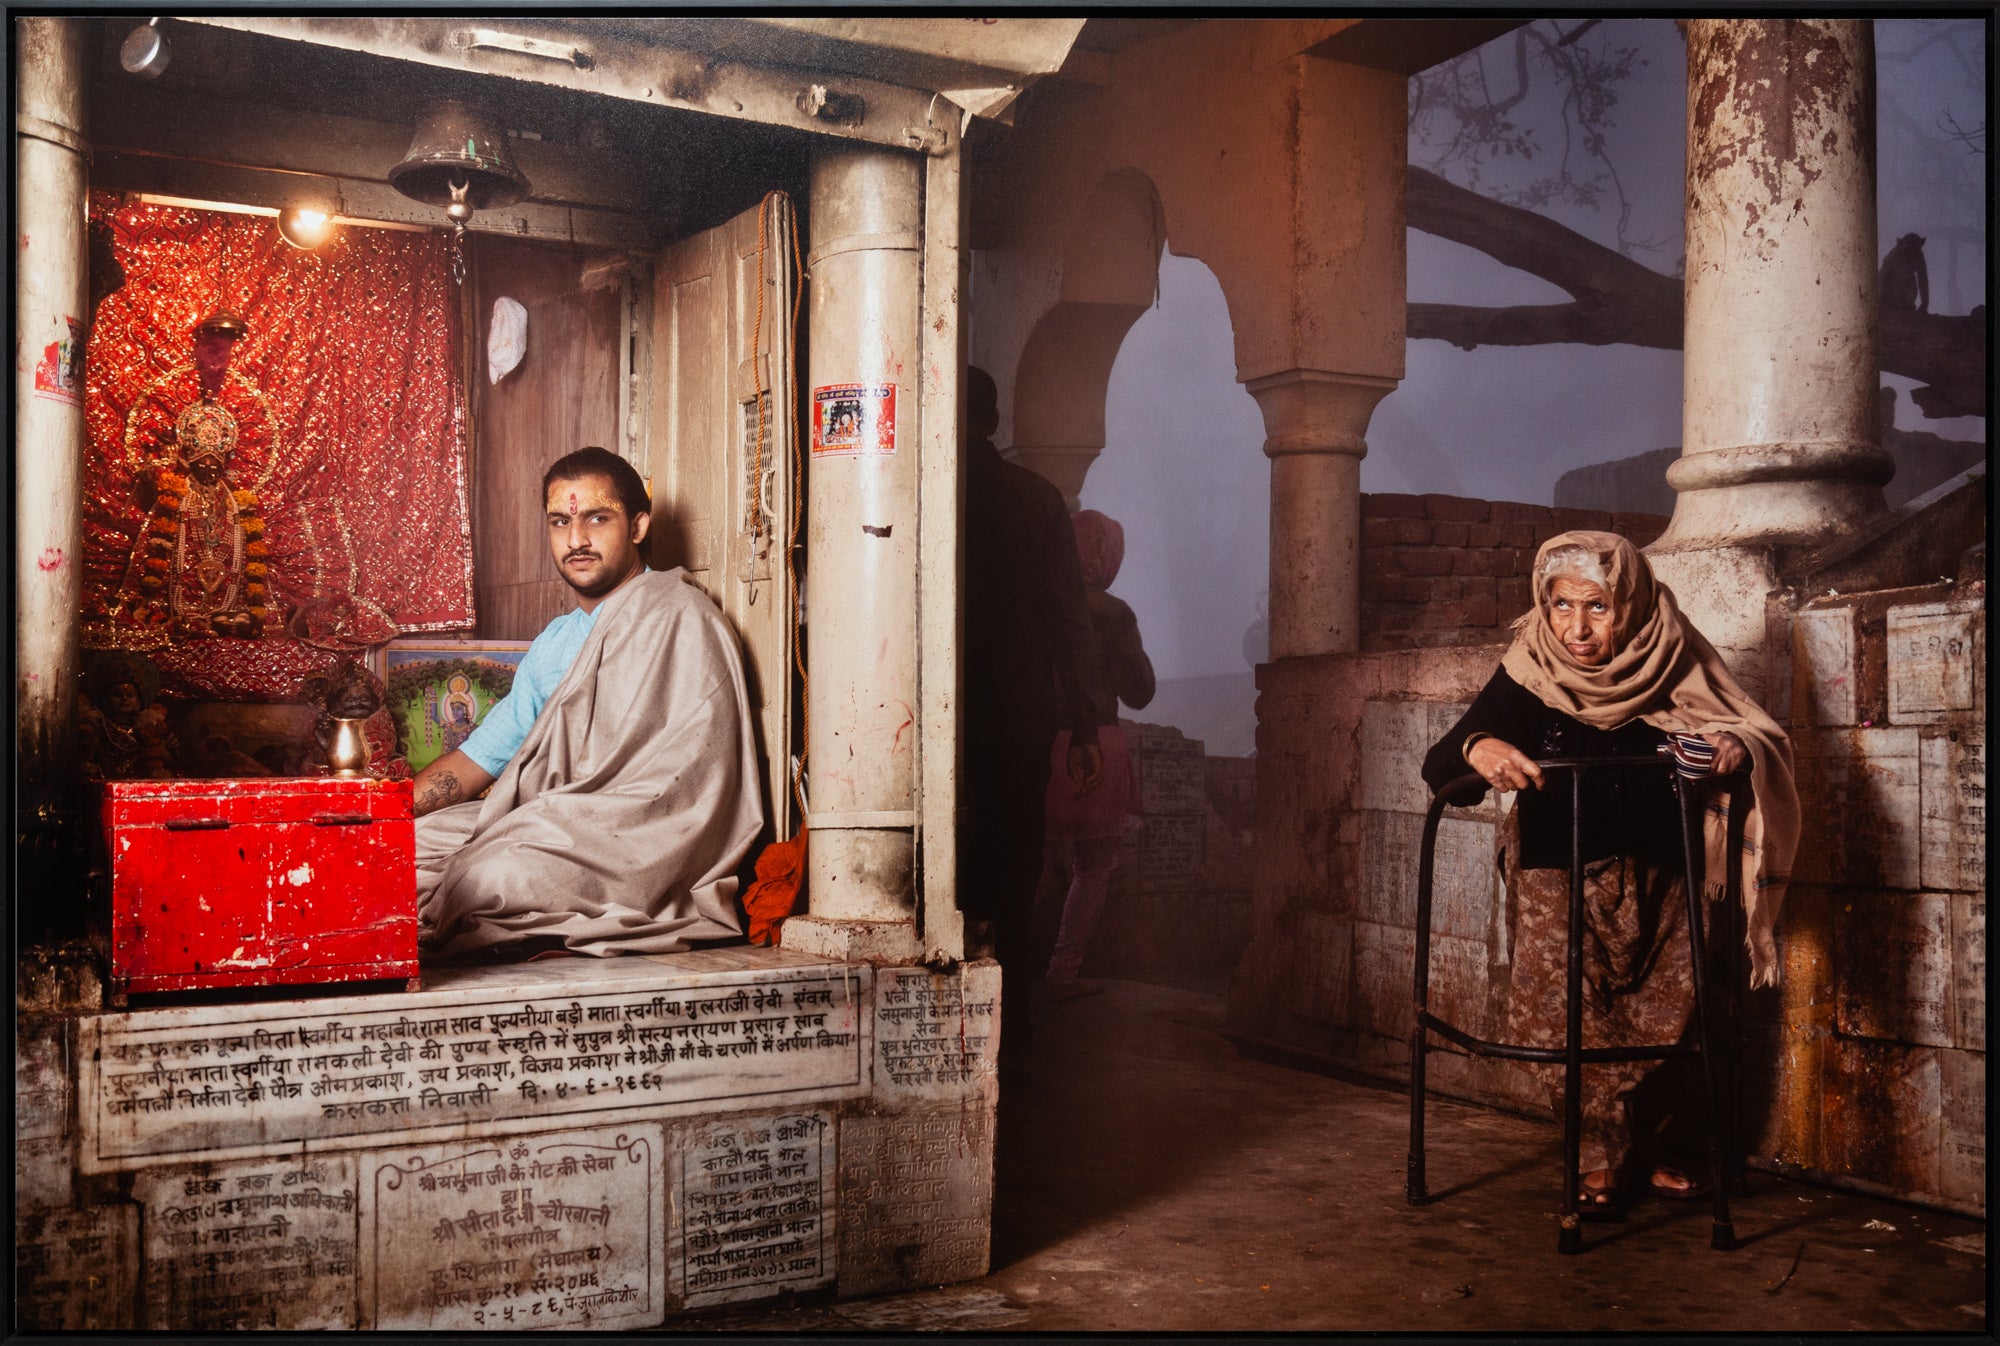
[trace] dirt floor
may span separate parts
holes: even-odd
[[[1739,1249],[1711,1251],[1709,1203],[1642,1200],[1620,1225],[1586,1225],[1586,1251],[1575,1257],[1555,1252],[1560,1136],[1553,1124],[1443,1101],[1430,1106],[1429,1205],[1413,1209],[1403,1198],[1408,1128],[1407,1094],[1241,1055],[1222,1033],[1220,986],[1173,987],[1128,981],[1052,1009],[1027,1053],[1003,1069],[992,1274],[979,1282],[876,1299],[714,1315],[689,1327],[756,1332],[1412,1331],[1417,1332],[1989,1332],[1984,1222],[1751,1173],[1751,1193],[1732,1202]]]

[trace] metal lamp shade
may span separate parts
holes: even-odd
[[[388,171],[388,180],[400,193],[425,204],[449,208],[458,199],[472,211],[508,206],[527,196],[530,185],[513,160],[503,133],[475,108],[457,99],[438,99],[428,106],[419,121],[409,150],[404,159]]]

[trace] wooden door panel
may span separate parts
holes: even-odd
[[[626,318],[621,287],[585,284],[584,275],[596,258],[575,249],[474,235],[468,238],[477,308],[476,440],[473,453],[476,586],[480,635],[493,639],[531,639],[550,620],[574,607],[570,591],[556,574],[547,549],[539,491],[542,474],[557,457],[590,443],[619,451],[617,379]],[[511,297],[527,308],[527,350],[522,362],[496,386],[487,375],[484,350],[496,298]]]
[[[787,203],[774,202],[761,227],[758,209],[671,246],[655,259],[650,455],[654,495],[653,564],[686,566],[726,615],[740,638],[766,780],[766,811],[777,836],[789,836],[798,824],[790,786],[793,695],[793,633],[783,564],[796,458],[795,373],[787,342],[796,282],[791,273],[793,219]],[[760,315],[760,239],[763,246]]]

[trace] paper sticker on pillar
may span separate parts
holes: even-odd
[[[895,452],[896,430],[896,388],[894,384],[834,384],[814,388],[811,451],[814,457],[891,455]]]
[[[57,331],[67,330],[67,335],[46,343],[34,369],[34,392],[36,396],[76,406],[81,404],[85,347],[84,325],[76,318],[65,318],[56,327]]]

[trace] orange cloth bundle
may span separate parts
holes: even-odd
[[[804,880],[806,833],[802,830],[791,839],[777,841],[766,847],[758,857],[755,866],[756,879],[745,892],[743,902],[748,919],[747,939],[753,944],[776,945],[780,925],[794,911]]]

